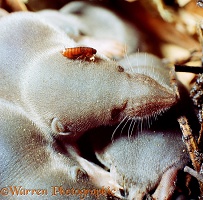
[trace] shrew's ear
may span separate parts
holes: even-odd
[[[55,117],[52,121],[51,123],[51,127],[52,131],[58,135],[70,135],[73,133],[68,131],[66,132],[65,133],[66,130],[64,126],[59,119]]]

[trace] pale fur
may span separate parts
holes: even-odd
[[[0,88],[1,97],[14,103],[22,107],[40,128],[50,131],[52,120],[58,118],[67,133],[73,132],[75,137],[79,136],[88,129],[102,125],[108,125],[116,123],[123,119],[124,116],[131,116],[144,117],[166,109],[172,106],[176,101],[175,96],[171,88],[165,88],[156,81],[147,76],[136,73],[131,74],[119,71],[118,62],[103,60],[98,59],[98,62],[86,62],[78,60],[71,60],[64,57],[60,52],[65,46],[74,47],[75,43],[62,32],[41,20],[37,14],[27,13],[17,13],[4,18],[0,22],[1,32],[1,47],[0,51],[1,59],[1,64],[0,83],[2,87]],[[116,119],[112,119],[111,113],[115,109],[120,110],[120,114]]]
[[[70,136],[65,142],[69,143],[70,139],[76,139],[88,130],[105,125],[111,125],[119,123],[126,117],[132,118],[134,117],[141,118],[156,115],[168,109],[176,103],[176,98],[171,86],[160,83],[158,78],[147,76],[135,70],[132,74],[127,68],[128,72],[122,71],[117,62],[101,59],[97,57],[96,62],[87,62],[79,60],[71,60],[64,57],[60,52],[66,47],[73,47],[77,44],[67,36],[64,32],[41,19],[40,15],[27,12],[21,13],[11,14],[0,19],[0,87],[0,98],[3,99],[1,103],[1,125],[4,129],[1,134],[8,140],[7,146],[2,142],[2,148],[15,148],[19,145],[25,150],[27,144],[32,146],[34,150],[39,147],[39,154],[45,154],[45,159],[39,159],[41,166],[37,165],[31,158],[30,162],[31,166],[27,165],[23,159],[23,164],[14,160],[25,156],[31,157],[30,151],[22,151],[12,150],[10,159],[8,159],[8,165],[26,168],[25,172],[21,171],[19,182],[24,181],[29,185],[28,181],[35,175],[31,174],[27,180],[22,180],[23,173],[28,174],[28,171],[33,170],[39,176],[41,171],[37,170],[47,171],[42,179],[35,179],[37,181],[29,184],[36,187],[40,180],[55,181],[62,181],[72,187],[72,182],[70,173],[66,177],[59,180],[58,176],[61,172],[64,176],[64,170],[70,172],[68,167],[64,169],[65,165],[81,166],[78,162],[63,155],[58,154],[53,148],[52,144],[53,140],[53,135],[57,137],[66,134]],[[42,144],[40,140],[29,141],[31,131],[44,139],[46,144]],[[10,174],[11,179],[17,175],[18,171],[13,172],[6,168],[6,160],[4,156],[1,160],[5,160],[3,168]],[[163,68],[164,72],[164,78],[169,80],[169,69]],[[21,144],[18,139],[27,134],[28,138]],[[49,172],[55,166],[56,168],[51,179]],[[167,162],[165,168],[161,170],[160,176],[168,165]],[[137,59],[142,58],[143,55],[138,55]],[[156,60],[153,56],[149,56],[152,60]],[[4,184],[7,176],[3,176]],[[160,69],[160,79],[163,72]],[[9,155],[10,149],[5,151]],[[14,179],[15,183],[19,183],[17,179]],[[24,129],[29,129],[25,134]],[[116,115],[112,114],[116,109]],[[85,186],[91,183],[85,182]],[[3,103],[10,102],[5,106]],[[34,152],[34,157],[38,154]],[[18,140],[14,140],[16,136]]]
[[[91,136],[94,147],[97,157],[110,171],[111,176],[124,188],[125,198],[132,200],[141,200],[150,192],[157,187],[157,185],[161,184],[161,189],[159,188],[156,192],[156,199],[170,199],[171,196],[175,188],[175,183],[177,176],[177,171],[183,168],[189,160],[185,145],[182,141],[181,137],[181,132],[176,124],[174,124],[175,119],[174,113],[171,117],[167,117],[164,122],[157,121],[156,127],[151,127],[150,129],[138,130],[135,127],[132,135],[129,139],[127,127],[121,132],[122,126],[115,136],[112,142],[109,136],[112,131],[102,130]],[[168,170],[174,169],[168,174]],[[164,177],[161,183],[160,182],[162,176]],[[170,178],[173,174],[173,179]]]
[[[80,195],[67,195],[58,193],[54,196],[52,186],[60,187],[61,186],[65,189],[98,189],[88,179],[88,177],[76,160],[70,156],[69,157],[54,150],[53,145],[54,142],[51,138],[47,139],[44,133],[39,129],[37,127],[21,109],[5,101],[0,100],[0,134],[1,138],[0,145],[1,150],[0,157],[0,187],[3,188],[15,187],[25,189],[46,189],[49,194],[39,195],[30,193],[27,195],[14,195],[10,192],[4,197],[8,200],[46,199],[80,199]],[[89,193],[87,199],[95,199],[95,196]],[[104,195],[99,198],[105,199]],[[85,173],[82,178],[81,173]],[[3,193],[1,198],[4,198]],[[54,145],[56,149],[56,145]]]

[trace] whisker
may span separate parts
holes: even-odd
[[[129,122],[130,118],[127,120],[126,121],[122,129],[121,130],[120,137],[121,135],[122,134],[124,129],[128,122]]]
[[[143,131],[143,118],[141,118],[140,122],[141,120],[141,134]]]
[[[134,73],[134,69],[131,63],[127,54],[127,51],[125,57],[125,58],[127,61],[130,69],[132,73]]]
[[[132,137],[134,128],[136,123],[136,122],[135,118],[131,119],[133,120],[133,125],[131,131],[130,137]]]
[[[149,124],[149,128],[152,124],[152,120],[153,121],[151,116],[149,116],[148,118]]]
[[[147,128],[151,126],[150,125],[149,116],[147,116],[145,120],[146,120]]]
[[[137,131],[139,135],[140,129],[140,119],[138,119],[137,127]]]
[[[130,140],[130,134],[131,126],[133,122],[132,118],[131,121],[130,125],[128,129],[128,137]]]
[[[147,62],[147,54],[145,52],[145,58],[144,62],[145,60],[145,65],[149,64]]]
[[[125,120],[127,117],[126,115],[122,120],[117,126],[113,132],[111,138],[113,144],[113,138],[117,130]]]
[[[143,118],[142,121],[142,125],[144,131],[146,128],[147,123],[146,122],[146,118]]]
[[[158,118],[157,114],[153,114],[153,118],[156,120],[158,120]]]

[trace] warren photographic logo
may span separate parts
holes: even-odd
[[[0,196],[55,196],[57,200],[57,196],[77,196],[81,199],[85,199],[87,196],[87,198],[91,196],[95,197],[96,199],[100,197],[101,196],[114,196],[114,195],[116,191],[111,189],[108,186],[107,188],[103,187],[99,189],[87,189],[83,188],[79,189],[73,188],[65,188],[62,186],[52,186],[51,188],[43,189],[30,189],[24,188],[21,186],[7,186],[9,187],[4,187],[0,189]]]

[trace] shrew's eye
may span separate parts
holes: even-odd
[[[117,66],[118,71],[120,72],[124,72],[124,68],[119,65],[120,66]]]

